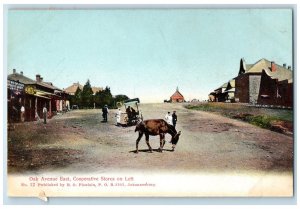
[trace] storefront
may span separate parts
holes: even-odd
[[[14,69],[12,74],[8,75],[7,83],[8,93],[8,121],[9,123],[21,121],[21,107],[23,106],[25,109],[25,115],[24,117],[25,121],[33,121],[43,117],[43,108],[46,107],[48,112],[48,118],[50,118],[58,112],[63,111],[68,108],[68,94],[65,92],[54,86],[49,82],[44,82],[40,75],[36,75],[36,80],[33,80],[23,75],[23,72],[17,73]]]
[[[24,91],[25,84],[17,81],[11,80],[7,80],[7,86],[8,90],[7,94],[8,102],[8,122],[10,123],[15,122],[19,122],[20,120],[21,111],[21,107],[24,101],[25,96]]]

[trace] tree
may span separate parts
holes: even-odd
[[[93,93],[90,83],[89,78],[86,83],[83,87],[83,89],[81,95],[81,104],[82,108],[88,108],[93,107]]]
[[[95,94],[94,101],[97,107],[103,107],[104,105],[108,105],[111,109],[114,105],[114,102],[113,97],[110,91],[110,88],[107,86],[103,91],[99,91]]]
[[[74,95],[70,96],[70,99],[71,105],[79,105],[77,106],[81,107],[81,96],[82,92],[80,88],[78,87]]]

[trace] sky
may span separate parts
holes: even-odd
[[[92,86],[103,87],[109,86],[113,95],[124,94],[131,98],[139,97],[142,102],[162,102],[173,94],[177,87],[187,100],[197,99],[206,101],[209,93],[231,79],[238,75],[240,58],[244,58],[247,64],[252,64],[263,58],[273,61],[281,65],[285,63],[293,67],[292,10],[288,9],[101,9],[97,10],[9,10],[7,20],[7,74],[12,73],[13,69],[23,72],[25,76],[34,79],[36,74],[40,74],[45,81],[49,81],[61,89],[66,88],[76,82],[84,85],[89,79]]]

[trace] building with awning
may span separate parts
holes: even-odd
[[[21,106],[25,106],[25,120],[30,121],[34,120],[38,117],[42,117],[43,113],[42,112],[44,105],[48,111],[48,117],[52,117],[57,111],[62,111],[62,106],[56,104],[64,103],[66,106],[67,95],[64,91],[56,87],[49,82],[44,82],[42,77],[38,74],[35,81],[23,75],[23,72],[17,73],[15,69],[14,69],[12,74],[8,75],[7,81],[8,83],[8,109],[12,110],[12,114],[8,117],[13,121],[19,121],[19,117],[14,116],[19,115]]]
[[[32,86],[30,85],[35,85],[35,81],[23,75],[23,72],[17,73],[15,69],[13,69],[13,74],[8,75],[7,80],[7,84],[8,96],[7,94],[8,102],[8,121],[11,122],[19,122],[20,120],[21,107],[24,106],[25,108],[25,120],[30,120],[32,117],[34,120],[34,115],[35,109],[34,102],[31,101],[27,96],[26,89],[27,85]]]

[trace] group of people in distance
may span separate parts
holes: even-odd
[[[165,119],[167,123],[173,126],[174,126],[174,128],[176,127],[177,119],[176,111],[173,111],[173,114],[172,114],[169,112],[166,114]]]
[[[170,125],[171,125],[175,128],[176,127],[177,119],[176,110],[175,112],[174,110],[172,115],[171,112],[168,112],[164,118],[166,122]],[[135,117],[136,116],[136,112],[132,107],[128,106],[126,109],[126,112],[128,119],[131,119]],[[117,112],[115,116],[116,116],[116,124],[118,127],[121,123],[121,115],[122,113],[120,108],[118,108]],[[103,121],[106,122],[107,122],[107,115],[109,111],[107,105],[105,105],[102,109]]]

